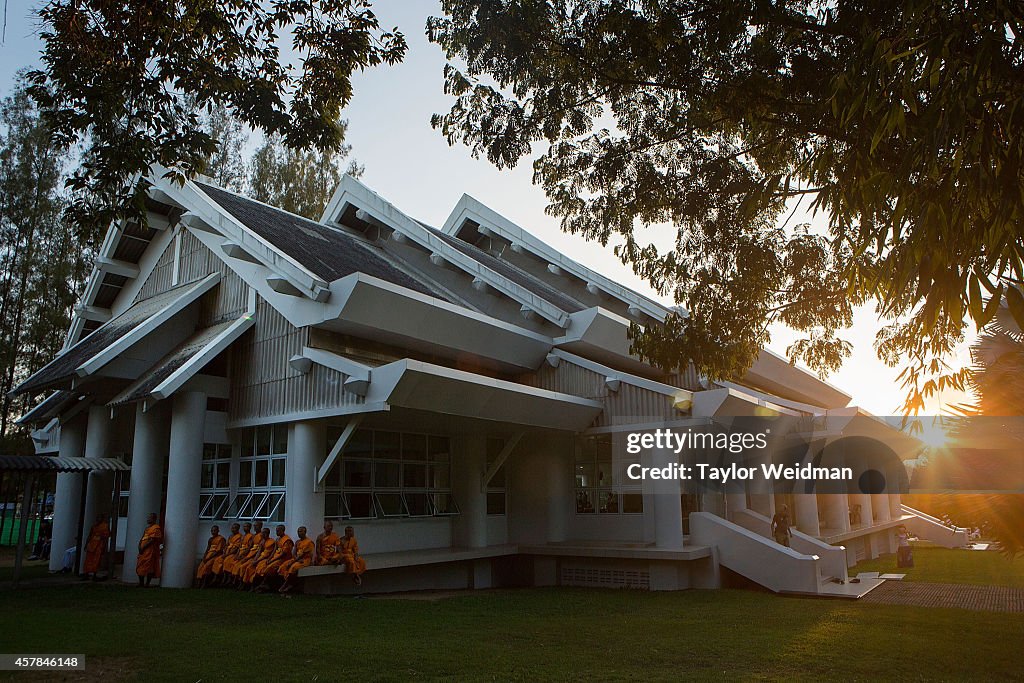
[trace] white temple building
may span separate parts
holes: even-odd
[[[626,477],[618,436],[639,430],[700,425],[728,428],[733,419],[750,416],[784,418],[807,433],[806,459],[853,450],[859,443],[883,442],[892,456],[881,472],[891,482],[906,481],[899,462],[915,456],[922,445],[850,404],[850,396],[767,351],[735,382],[709,382],[687,367],[667,373],[630,355],[629,324],[661,325],[669,308],[581,265],[466,195],[439,229],[412,219],[356,180],[345,176],[318,224],[197,180],[181,186],[158,178],[150,185],[147,224],[117,223],[107,234],[61,354],[16,389],[40,396],[41,402],[20,420],[33,426],[37,452],[72,457],[118,457],[131,464],[130,485],[115,493],[108,473],[58,475],[52,565],[59,569],[60,549],[74,545],[80,518],[90,521],[118,497],[117,547],[124,546],[123,577],[133,582],[136,546],[149,512],[159,513],[165,532],[161,586],[188,587],[211,524],[255,519],[318,531],[325,518],[354,526],[370,569],[360,589],[333,567],[303,569],[307,593],[535,585],[600,586],[671,590],[749,581],[783,593],[840,593],[855,562],[895,551],[894,528],[905,523],[950,545],[966,542],[951,530],[901,504],[898,488],[864,493],[854,481],[845,491],[782,491],[754,483],[739,491],[687,493],[677,481],[637,481]],[[768,520],[785,503],[797,527],[790,549],[772,541]],[[642,456],[657,466],[677,458],[664,450]]]

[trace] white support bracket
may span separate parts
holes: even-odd
[[[504,464],[511,453],[524,435],[525,431],[518,431],[506,442],[495,460],[487,470],[481,482],[481,491],[485,492],[490,482],[498,471]]]
[[[314,492],[321,490],[325,479],[346,445],[362,421],[364,415],[358,414],[352,417],[329,452],[325,461],[317,470],[315,480]]]

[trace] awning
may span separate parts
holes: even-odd
[[[541,389],[410,359],[405,359],[373,369],[366,402],[382,401],[394,406],[472,418],[498,421],[521,425],[575,431],[582,431],[590,426],[603,409],[600,402],[567,394]]]
[[[99,458],[38,456],[0,455],[0,470],[75,472],[102,471],[130,471],[131,466],[118,459],[114,458]]]
[[[418,293],[361,273],[356,273],[334,283],[329,308],[332,318],[316,325],[343,334],[362,336],[369,334],[385,343],[444,357],[453,357],[509,372],[534,371],[552,348],[551,338],[483,314]]]
[[[112,361],[123,351],[139,341],[215,286],[220,280],[220,273],[214,273],[200,280],[173,288],[156,296],[138,302],[71,347],[63,351],[49,363],[13,390],[13,394],[18,394],[36,391],[66,382],[74,377],[83,377],[93,374]]]
[[[78,401],[80,397],[75,392],[59,390],[51,394],[33,408],[16,420],[16,424],[25,424],[46,422],[62,412],[64,408]]]
[[[255,320],[252,315],[246,314],[239,318],[209,327],[198,331],[159,361],[124,391],[112,400],[108,405],[115,406],[149,398],[161,400],[170,396],[187,381],[196,374],[211,360],[224,350],[253,324]]]

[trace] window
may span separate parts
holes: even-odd
[[[507,497],[504,463],[497,471],[488,483],[486,493],[487,515],[506,515]],[[486,466],[485,471],[489,472],[491,467],[498,458],[505,445],[505,440],[497,438],[488,438],[486,442]]]
[[[239,477],[235,494],[226,506],[224,518],[258,519],[268,522],[283,522],[285,511],[286,467],[288,436],[287,424],[276,424],[247,429],[241,432],[241,454],[239,462]]]
[[[337,464],[325,479],[325,514],[328,518],[345,519],[378,519],[456,515],[460,511],[451,495],[450,443],[447,437],[416,433],[361,429],[354,432],[345,447]],[[338,430],[328,431],[328,445],[335,443],[342,432]]]
[[[200,489],[199,515],[200,519],[223,519],[227,511],[230,495],[230,480],[231,446],[226,444],[214,444],[208,443],[203,446]]]
[[[577,514],[639,514],[643,512],[643,500],[640,486],[625,476],[626,461],[615,458],[611,435],[601,435],[594,437],[585,437],[577,440],[574,468],[574,483]]]

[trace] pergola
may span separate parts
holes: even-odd
[[[16,586],[20,578],[27,535],[31,501],[34,497],[38,475],[45,473],[89,473],[95,471],[114,472],[113,490],[110,503],[111,525],[111,535],[108,552],[108,567],[112,573],[117,531],[117,509],[124,473],[130,471],[130,466],[117,458],[97,458],[41,456],[0,455],[0,474],[9,474],[20,479],[20,485],[13,489],[23,491],[14,570],[12,583]],[[81,562],[86,529],[85,511],[88,476],[84,476],[82,482],[78,526],[76,537],[76,564]]]

